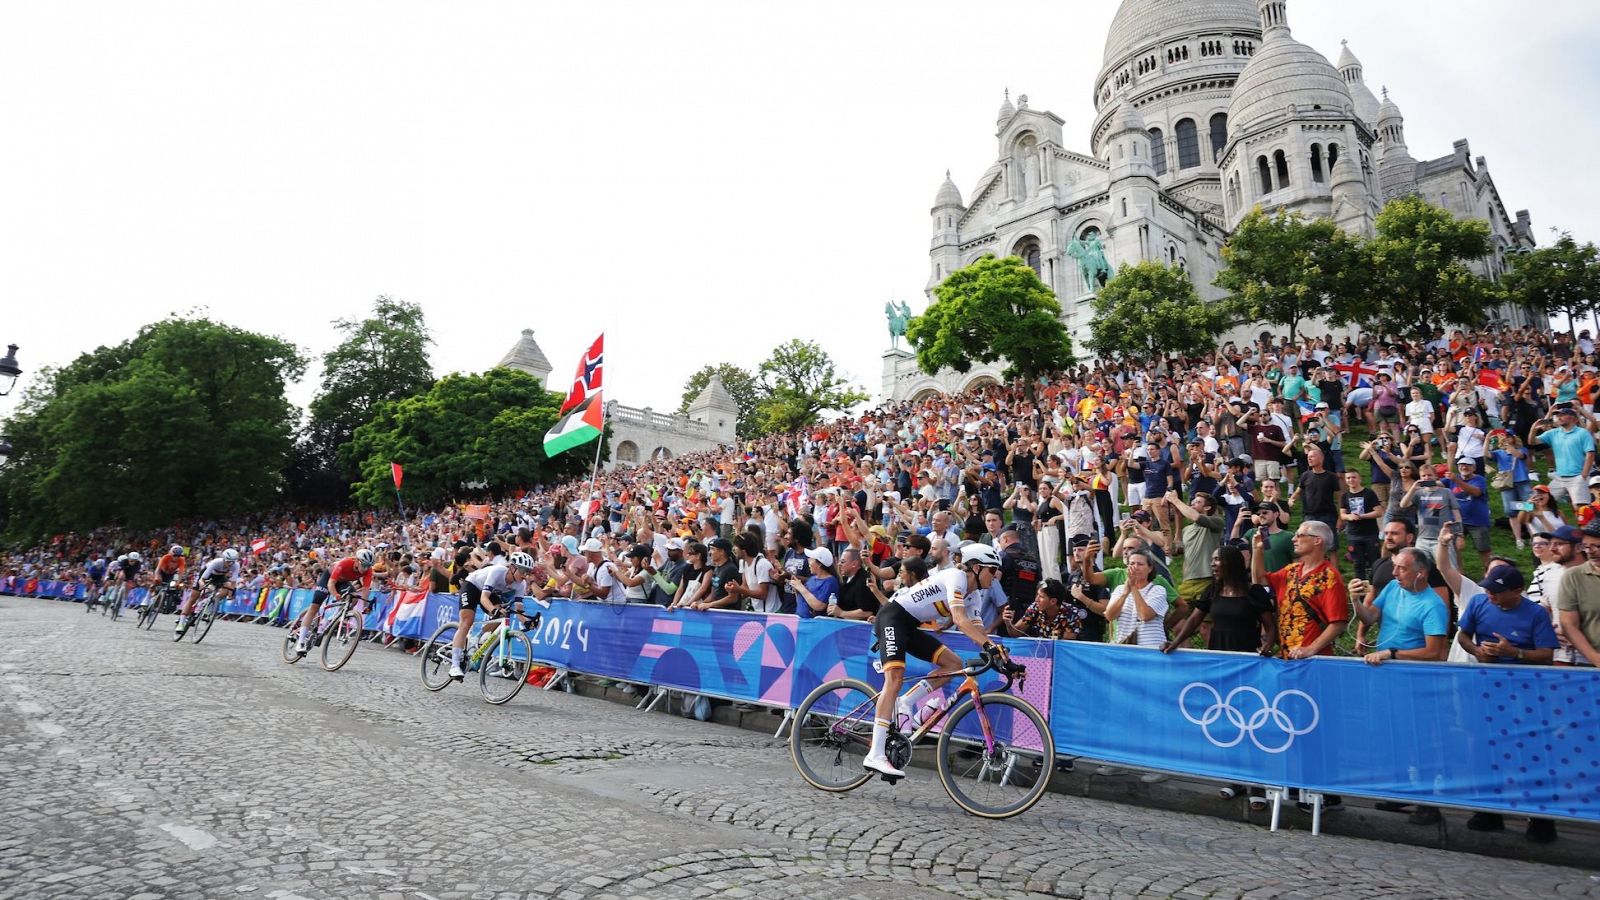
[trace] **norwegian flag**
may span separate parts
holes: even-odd
[[[599,392],[602,388],[603,332],[593,343],[578,365],[569,394],[559,412],[564,414],[582,404],[591,394]]]
[[[258,555],[267,550],[271,544],[266,538],[261,538],[251,543],[250,548],[251,552]]]

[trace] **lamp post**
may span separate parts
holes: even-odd
[[[12,344],[8,346],[6,355],[0,359],[0,381],[4,381],[4,388],[0,390],[0,396],[5,396],[10,393],[22,371],[17,363],[16,356],[18,345]]]

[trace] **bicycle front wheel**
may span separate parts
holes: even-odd
[[[453,641],[459,622],[450,622],[442,625],[436,630],[418,654],[421,664],[421,676],[424,687],[431,691],[440,691],[452,682],[449,674],[452,662],[451,657]]]
[[[147,597],[144,605],[141,609],[140,616],[135,627],[142,627],[146,630],[150,630],[159,616],[159,598],[153,597]]]
[[[106,612],[113,622],[117,621],[120,617],[122,606],[121,597],[113,597],[107,604]]]
[[[877,692],[865,683],[850,679],[840,679],[819,685],[802,703],[792,719],[790,738],[791,756],[798,771],[807,782],[821,790],[838,793],[850,791],[865,784],[873,775],[862,767],[871,746]]]
[[[523,632],[513,630],[502,636],[496,636],[490,649],[486,651],[479,664],[480,690],[486,702],[496,705],[507,703],[517,695],[525,684],[531,662],[531,643]],[[502,630],[511,628],[508,624],[502,626]]]
[[[946,721],[936,747],[936,763],[941,782],[952,799],[970,814],[991,819],[1005,819],[1021,814],[1034,806],[1046,791],[1054,765],[1054,741],[1041,714],[1028,702],[1008,694],[988,693],[981,695],[982,711],[970,697],[953,710]]]
[[[363,632],[361,617],[349,605],[341,605],[336,614],[336,620],[324,637],[321,649],[321,665],[327,671],[336,671],[346,664],[352,657],[361,640]]]
[[[199,644],[207,634],[216,618],[219,600],[215,594],[203,601],[203,606],[196,614],[195,620],[191,626],[194,643]]]

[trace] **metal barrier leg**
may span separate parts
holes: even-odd
[[[793,727],[794,711],[786,709],[773,736],[775,739],[783,737],[787,731]]]
[[[1271,787],[1266,790],[1266,794],[1271,802],[1271,810],[1270,831],[1275,832],[1279,830],[1282,805],[1288,794],[1288,788],[1282,787]]]
[[[569,670],[563,669],[558,669],[554,675],[543,685],[543,690],[548,691],[556,689],[564,685],[569,676]]]
[[[635,708],[651,713],[664,699],[669,699],[669,692],[667,688],[653,685],[650,690]]]
[[[1321,793],[1301,791],[1301,801],[1310,803],[1312,807],[1312,832],[1314,836],[1319,835],[1324,802],[1324,797]]]

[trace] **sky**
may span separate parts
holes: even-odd
[[[332,320],[361,317],[380,294],[421,304],[432,330],[435,371],[482,371],[500,360],[523,328],[533,328],[561,387],[596,333],[606,332],[608,397],[633,406],[675,409],[687,375],[708,362],[754,366],[791,337],[820,342],[850,380],[877,395],[888,338],[882,308],[891,298],[925,306],[930,206],[948,168],[965,196],[997,155],[994,120],[1005,88],[1062,117],[1070,149],[1087,152],[1093,88],[1115,2],[667,2],[148,2],[11,3],[0,9],[0,103],[8,125],[0,159],[0,344],[17,343],[25,377],[0,410],[11,413],[31,374],[133,336],[143,324],[189,310],[294,342],[313,361],[337,342]],[[1542,242],[1554,226],[1600,242],[1600,185],[1585,163],[1600,144],[1600,119],[1587,106],[1600,91],[1600,4],[1585,0],[1511,4],[1489,0],[1293,0],[1288,9],[1295,36],[1333,59],[1347,38],[1375,92],[1386,84],[1405,113],[1409,149],[1419,160],[1446,155],[1462,136],[1485,157],[1509,209],[1529,209]],[[289,395],[303,405],[316,393],[316,365]]]

